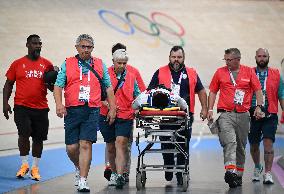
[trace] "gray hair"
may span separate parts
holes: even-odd
[[[94,41],[92,37],[90,35],[86,34],[81,34],[81,36],[80,34],[76,40],[76,45],[79,45],[82,40],[85,40],[90,42],[90,44],[91,42],[93,46],[94,45]]]
[[[236,56],[237,57],[241,58],[241,54],[239,49],[237,48],[230,48],[225,50],[225,54],[232,54]]]
[[[119,49],[115,51],[112,56],[113,56],[113,60],[115,61],[120,60],[124,60],[128,61],[128,57],[127,53],[125,49]]]

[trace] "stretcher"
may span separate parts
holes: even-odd
[[[136,187],[138,191],[145,187],[147,176],[146,178],[147,171],[159,171],[178,172],[182,172],[182,190],[187,191],[190,178],[189,173],[189,149],[188,136],[179,134],[181,131],[186,130],[191,127],[190,123],[190,119],[188,113],[181,111],[177,108],[173,108],[164,110],[155,110],[150,108],[145,108],[139,111],[136,116],[136,128],[142,129],[144,133],[138,133],[136,140],[136,145],[138,148],[138,159],[136,171]],[[163,165],[163,163],[159,165],[155,164],[144,164],[144,156],[150,154],[154,154],[157,153],[173,153],[175,154],[180,153],[184,156],[185,160],[185,165]],[[154,144],[160,144],[165,143],[173,144],[174,149],[153,149]],[[141,138],[145,139],[146,147],[142,150],[140,149],[141,145],[140,140]],[[162,141],[158,138],[161,136],[168,137],[166,141]],[[181,147],[181,144],[185,144],[185,149]],[[177,137],[179,137],[179,141],[177,141]],[[181,138],[184,141],[180,141]]]

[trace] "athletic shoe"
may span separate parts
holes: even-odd
[[[110,180],[110,176],[111,178],[112,171],[110,167],[111,166],[106,166],[105,170],[104,171],[104,176],[109,182]]]
[[[80,178],[80,173],[79,169],[76,169],[75,171],[74,184],[76,186],[80,185],[79,184]]]
[[[124,172],[123,175],[123,176],[125,180],[125,182],[129,182],[129,173],[128,172]]]
[[[35,166],[33,167],[32,168],[30,174],[31,179],[38,181],[42,178],[41,177],[39,173],[39,168]]]
[[[173,172],[167,172],[166,170],[165,174],[165,178],[167,181],[171,181],[173,177]]]
[[[232,172],[228,171],[225,173],[225,174],[224,178],[226,183],[228,183],[230,188],[234,188],[238,186],[237,176],[238,175]]]
[[[271,172],[266,172],[263,176],[263,184],[274,184],[274,183]]]
[[[116,184],[116,189],[123,189],[123,187],[125,184],[125,180],[123,176],[119,174],[117,175]]]
[[[237,176],[237,186],[242,186],[242,177],[241,176]]]
[[[79,192],[90,192],[90,189],[88,185],[87,180],[83,180],[81,179],[80,178],[77,190]]]
[[[25,164],[22,164],[19,170],[16,175],[17,178],[23,178],[29,171],[29,166],[26,162]]]
[[[116,186],[117,174],[113,172],[110,177],[110,180],[108,182],[108,186]]]
[[[260,181],[260,177],[263,170],[263,166],[260,166],[260,168],[254,168],[254,171],[252,179],[253,182]]]

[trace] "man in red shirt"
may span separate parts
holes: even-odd
[[[237,48],[230,48],[225,51],[224,59],[226,62],[226,66],[217,69],[209,87],[210,91],[208,99],[208,112],[207,117],[208,121],[213,120],[213,108],[216,98],[217,92],[220,90],[219,100],[217,106],[217,112],[221,113],[218,119],[217,118],[219,127],[218,134],[220,143],[223,148],[224,158],[224,163],[226,171],[224,179],[226,183],[228,183],[231,188],[242,185],[242,177],[244,169],[245,157],[245,147],[247,142],[247,138],[250,127],[250,116],[248,111],[251,105],[252,91],[256,93],[257,105],[254,114],[258,120],[262,115],[261,106],[263,97],[262,95],[260,82],[251,68],[240,64],[241,54]]]
[[[28,49],[28,55],[14,61],[11,65],[6,74],[7,79],[3,89],[3,113],[7,120],[9,119],[9,113],[12,113],[11,107],[8,102],[11,95],[14,83],[16,82],[16,91],[14,101],[14,118],[18,131],[18,145],[22,162],[21,168],[19,170],[16,174],[17,178],[22,178],[29,172],[28,155],[29,157],[30,144],[29,137],[32,136],[32,150],[33,162],[30,174],[31,178],[38,181],[41,178],[39,172],[38,163],[41,157],[43,148],[43,141],[47,139],[49,123],[48,116],[48,112],[49,110],[46,97],[47,93],[47,88],[44,82],[43,77],[44,73],[54,69],[52,63],[48,60],[40,56],[42,44],[40,37],[35,34],[28,36],[26,46]]]

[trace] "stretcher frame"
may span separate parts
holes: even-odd
[[[160,171],[177,172],[181,172],[183,181],[182,188],[183,191],[187,191],[189,184],[190,177],[189,172],[189,148],[188,137],[181,135],[178,133],[191,127],[189,114],[183,111],[147,111],[143,110],[138,112],[136,116],[136,128],[141,128],[144,132],[144,134],[137,133],[136,141],[136,145],[138,148],[138,159],[136,171],[136,187],[138,191],[145,187],[147,177],[146,176],[146,171]],[[151,153],[181,153],[185,158],[185,165],[164,165],[144,164],[144,156]],[[154,149],[152,148],[154,144],[160,144],[163,143],[167,143],[174,144],[175,148],[173,149]],[[142,151],[140,148],[140,140],[144,135],[147,145]],[[161,125],[166,126],[176,126],[178,129],[160,129]],[[166,136],[170,137],[170,141],[163,141],[159,140],[159,136]],[[175,139],[180,136],[185,141],[179,142]],[[185,144],[185,150],[178,144]],[[170,167],[173,169],[166,169]]]

